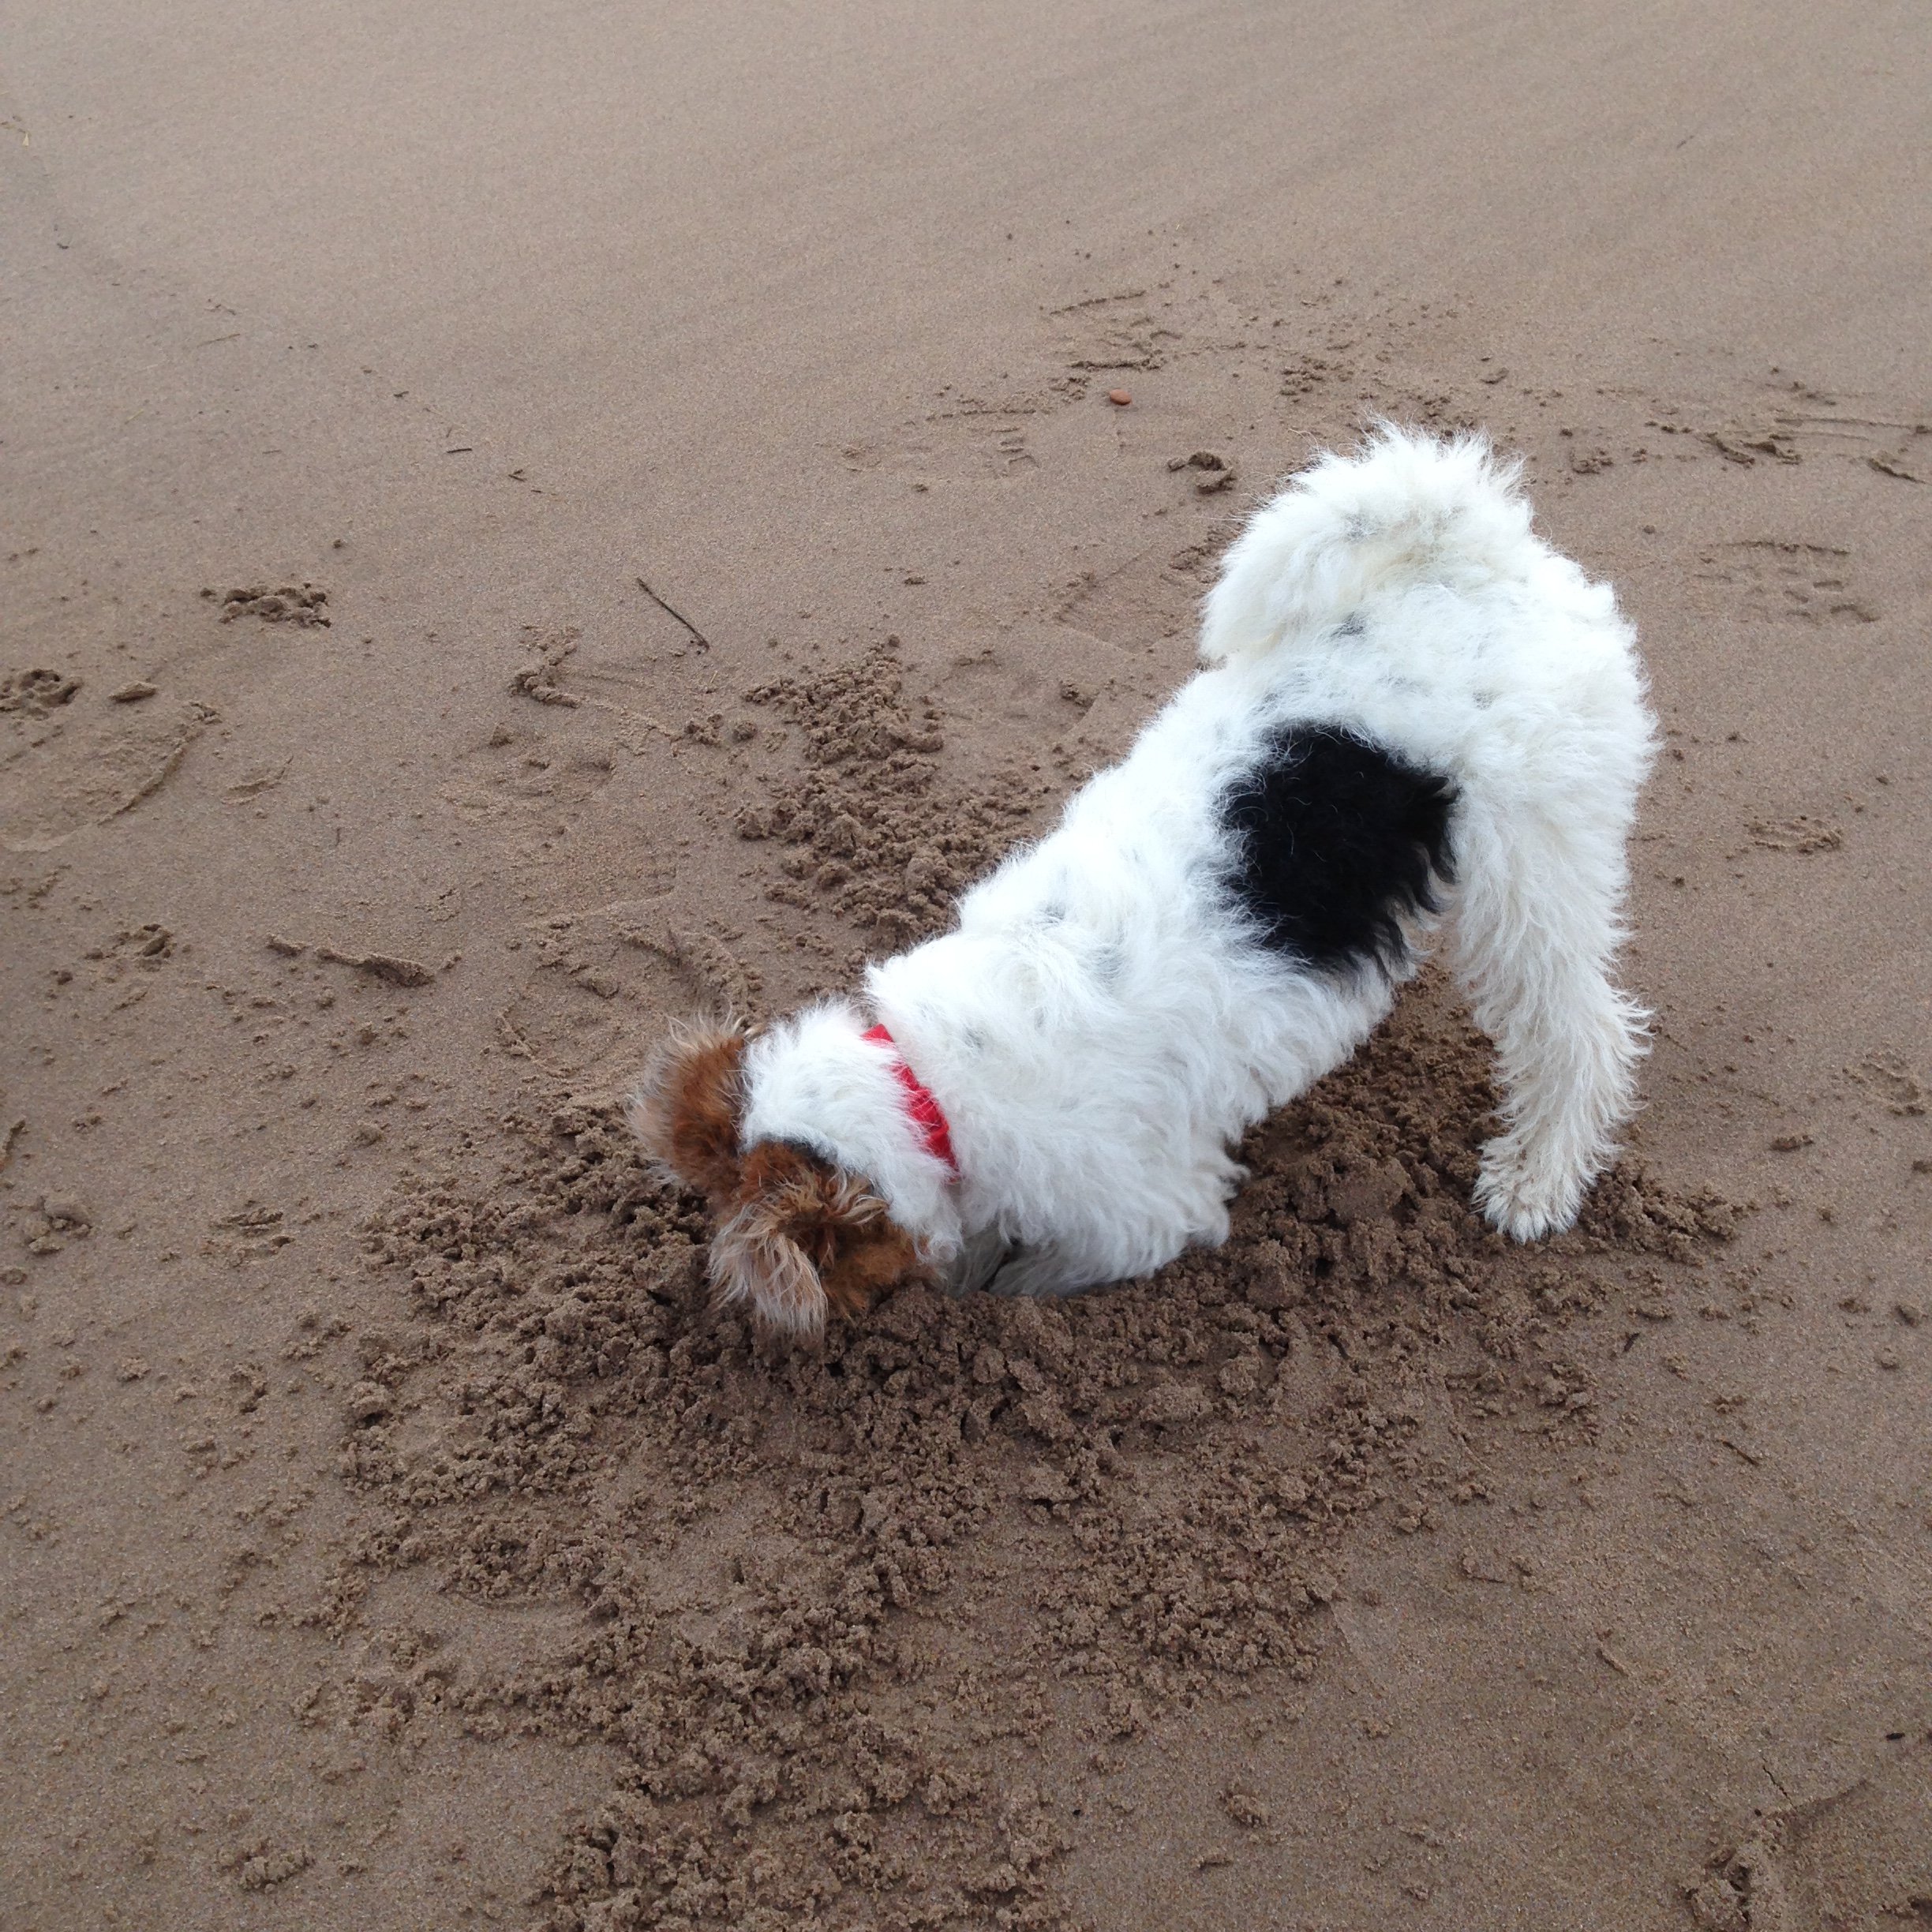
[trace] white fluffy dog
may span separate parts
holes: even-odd
[[[1473,438],[1443,441],[1386,426],[1354,459],[1326,455],[1252,516],[1206,601],[1200,671],[1147,727],[1127,757],[1074,796],[1050,836],[1014,854],[962,899],[956,930],[869,969],[863,1000],[825,1003],[754,1035],[728,1025],[687,1028],[665,1048],[632,1108],[644,1144],[684,1181],[710,1195],[719,1219],[709,1266],[720,1296],[795,1334],[913,1274],[1021,1293],[1062,1293],[1144,1271],[1228,1233],[1235,1138],[1345,1059],[1385,1015],[1430,934],[1446,926],[1454,969],[1497,1050],[1503,1130],[1484,1148],[1476,1200],[1493,1225],[1524,1241],[1569,1226],[1631,1110],[1643,1016],[1611,980],[1627,885],[1625,842],[1653,744],[1642,674],[1612,594],[1535,537],[1515,474]]]

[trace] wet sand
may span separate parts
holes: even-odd
[[[1571,7],[1559,22],[1469,7],[1032,9],[273,9],[0,10],[0,1926],[1297,1927],[1878,1927],[1932,1911],[1932,938],[1926,907],[1932,365],[1924,314],[1926,23],[1914,9]],[[1509,1250],[1466,1210],[1488,1092],[1481,1044],[1432,976],[1359,1061],[1260,1131],[1230,1246],[1062,1307],[903,1296],[809,1357],[775,1352],[702,1305],[699,1219],[636,1163],[614,1103],[670,1016],[706,1004],[777,1012],[945,919],[951,895],[1113,754],[1189,668],[1193,608],[1242,511],[1281,474],[1373,414],[1484,429],[1523,456],[1543,530],[1617,588],[1639,627],[1667,743],[1638,827],[1631,978],[1658,1016],[1631,1151],[1572,1236]]]

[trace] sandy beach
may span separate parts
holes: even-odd
[[[1932,24],[1915,6],[1039,6],[185,5],[0,5],[0,1932],[103,1927],[883,1932],[1875,1932],[1932,1917],[1932,176],[1925,106]],[[781,1349],[706,1307],[699,1208],[645,1171],[620,1103],[672,1018],[706,1006],[776,1014],[947,921],[953,897],[1114,755],[1191,668],[1196,605],[1240,519],[1282,476],[1372,418],[1483,430],[1522,459],[1541,530],[1616,588],[1638,630],[1665,743],[1637,829],[1628,979],[1657,1017],[1630,1149],[1570,1234],[1524,1249],[1489,1235],[1466,1204],[1490,1106],[1485,1046],[1432,968],[1358,1059],[1253,1134],[1230,1244],[1064,1304],[900,1294],[814,1351]]]

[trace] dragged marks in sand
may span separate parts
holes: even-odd
[[[1923,1924],[1932,1917],[1932,1736],[1922,1729],[1894,1733],[1871,1769],[1861,1777],[1819,1798],[1780,1808],[1757,1818],[1747,1835],[1720,1857],[1687,1894],[1692,1923],[1703,1932],[1808,1932],[1808,1928]]]
[[[945,671],[943,685],[949,716],[972,719],[983,746],[1003,726],[1017,727],[1019,757],[1009,758],[996,785],[998,794],[1010,794],[1017,766],[1023,762],[1028,772],[1049,764],[1062,783],[1035,794],[1042,806],[1061,796],[1065,785],[1082,783],[1101,764],[1121,756],[1166,694],[1159,668],[1147,661],[1151,648],[1137,661],[1124,649],[1069,625],[1054,625],[956,657]]]
[[[648,924],[620,923],[616,930],[621,941],[664,961],[701,996],[705,1009],[756,1019],[762,1013],[762,976],[732,949],[733,943],[742,944],[742,936],[718,925],[694,930],[666,925],[655,930]]]
[[[1932,422],[1895,399],[1829,395],[1794,380],[1741,384],[1730,369],[1713,369],[1706,391],[1665,400],[1653,391],[1596,384],[1584,392],[1537,381],[1473,350],[1462,306],[1405,304],[1293,274],[1244,286],[1182,271],[1148,286],[1091,294],[1042,312],[1035,343],[1009,359],[998,378],[944,384],[929,409],[889,429],[869,429],[839,449],[848,470],[904,477],[917,492],[945,484],[1005,483],[1091,462],[1096,431],[1087,412],[1100,407],[1123,459],[1138,457],[1142,410],[1185,406],[1192,436],[1211,436],[1220,470],[1200,474],[1171,447],[1158,457],[1175,480],[1149,490],[1153,514],[1174,516],[1206,506],[1223,514],[1313,451],[1352,442],[1368,419],[1384,416],[1441,430],[1477,429],[1526,455],[1536,489],[1571,489],[1619,467],[1668,461],[1739,464],[1844,459],[1910,485],[1932,479]],[[1119,613],[1166,635],[1174,599]],[[1110,389],[1123,375],[1144,377],[1131,411],[1105,407]],[[1863,620],[1872,614],[1856,600],[1822,599],[1810,615]],[[902,560],[904,584],[927,583],[930,560],[913,549]],[[1122,568],[1118,561],[1097,571],[1102,580]]]
[[[1077,376],[1153,372],[1164,366],[1183,342],[1183,335],[1162,313],[1173,306],[1161,291],[1136,288],[1090,297],[1048,312],[1047,318],[1065,347],[1068,369]]]
[[[1747,822],[1747,828],[1752,844],[1763,849],[1807,855],[1841,849],[1845,841],[1842,829],[1802,814],[1788,819],[1774,822],[1756,818]]]
[[[1072,1925],[1053,1895],[1053,1866],[1151,1719],[1199,1698],[1279,1698],[1320,1666],[1355,1525],[1372,1513],[1413,1534],[1447,1530],[1487,1491],[1451,1417],[1459,1406],[1515,1418],[1559,1451],[1597,1428],[1589,1314],[1666,1316],[1673,1282],[1728,1233],[1735,1211],[1627,1168],[1602,1185],[1580,1231],[1540,1252],[1506,1249],[1466,1207],[1489,1092],[1484,1050],[1432,985],[1412,998],[1365,1054],[1252,1136],[1233,1240],[1139,1282],[1057,1305],[904,1291],[810,1354],[775,1349],[705,1306],[702,1215],[643,1168],[612,1103],[555,1102],[507,1122],[522,1148],[497,1174],[460,1166],[411,1182],[368,1223],[369,1265],[395,1288],[398,1321],[368,1343],[345,1412],[339,1469],[367,1510],[320,1615],[339,1632],[358,1625],[365,1596],[415,1578],[431,1639],[389,1661],[400,1718],[387,1734],[339,1696],[343,1743],[377,1750],[438,1716],[485,1739],[514,1732],[604,1743],[621,1766],[605,1803],[559,1853],[545,1888],[545,1924],[779,1927],[812,1912],[827,1925]],[[459,1638],[499,1606],[549,1610],[520,1655]]]
[[[1851,552],[1841,547],[1773,538],[1754,538],[1713,545],[1700,552],[1697,582],[1726,586],[1728,605],[1747,616],[1818,624],[1875,623],[1880,613],[1854,586]]]
[[[1043,313],[1029,369],[1017,377],[1002,373],[996,385],[944,384],[930,410],[889,431],[870,433],[842,445],[839,457],[847,469],[907,476],[919,490],[941,479],[969,481],[1013,480],[1039,466],[1035,434],[1047,421],[1086,399],[1095,376],[1159,369],[1186,344],[1171,287],[1095,295]],[[1208,343],[1196,340],[1193,353],[1204,353]],[[904,581],[923,583],[925,577],[916,573]]]
[[[1878,1100],[1891,1114],[1901,1117],[1922,1117],[1927,1112],[1927,1088],[1906,1057],[1893,1050],[1879,1050],[1867,1055],[1859,1062],[1844,1069],[1849,1080]]]
[[[530,653],[530,662],[510,679],[510,695],[544,706],[557,706],[567,711],[594,711],[610,718],[616,736],[631,754],[641,754],[654,738],[676,738],[679,735],[650,713],[578,687],[586,682],[600,682],[625,690],[650,685],[650,674],[630,664],[620,670],[592,667],[577,657],[584,635],[575,625],[554,631],[527,623],[523,627],[523,649]],[[508,726],[503,726],[492,743],[508,743]],[[566,684],[564,668],[567,664],[576,683]]]
[[[85,829],[107,824],[132,812],[158,792],[181,767],[190,748],[220,713],[212,706],[191,702],[167,712],[129,711],[122,706],[79,718],[66,708],[54,728],[6,754],[0,766],[0,849],[24,853],[52,850]]]
[[[762,978],[743,960],[744,934],[717,920],[697,926],[673,923],[648,899],[639,898],[583,912],[555,914],[534,923],[524,943],[535,957],[533,970],[498,1021],[505,1044],[556,1079],[574,1082],[597,1069],[635,1070],[671,1019],[698,1009],[755,1017],[762,1009]]]
[[[509,680],[509,692],[539,704],[602,713],[614,721],[612,728],[627,750],[641,754],[655,738],[676,739],[683,734],[667,726],[653,714],[641,711],[616,698],[582,688],[584,684],[605,686],[623,693],[653,689],[658,681],[652,673],[656,658],[638,662],[632,652],[621,662],[588,661],[580,650],[584,640],[578,628],[524,626],[522,643],[531,660]],[[681,657],[689,646],[681,643],[675,654]]]
[[[917,492],[948,484],[1009,481],[1024,471],[1091,474],[1099,430],[1088,412],[1102,406],[1111,371],[1161,376],[1163,404],[1188,410],[1188,441],[1150,448],[1138,413],[1103,411],[1118,459],[1145,469],[1144,519],[1169,519],[1162,543],[1136,519],[1125,554],[1103,555],[1080,578],[1050,591],[1043,614],[1086,634],[1133,650],[1181,635],[1192,627],[1203,578],[1257,495],[1316,448],[1350,444],[1368,418],[1385,416],[1443,430],[1477,429],[1526,455],[1537,491],[1579,488],[1620,465],[1719,459],[1707,424],[1729,405],[1711,399],[1666,406],[1649,393],[1597,384],[1582,395],[1523,380],[1459,340],[1458,310],[1401,305],[1298,279],[1240,291],[1184,273],[1153,286],[1091,295],[1043,313],[1037,339],[994,384],[945,385],[930,410],[889,430],[871,429],[841,449],[848,470],[904,476]],[[1751,614],[1794,615],[1820,621],[1869,621],[1876,613],[1855,593],[1829,584],[1831,557],[1792,545],[1776,559],[1712,556],[1720,580],[1752,585]],[[929,544],[909,534],[894,567],[909,587],[932,582],[938,530]],[[1894,425],[1913,448],[1921,432],[1903,416]],[[1139,407],[1155,406],[1155,392],[1144,385]],[[1832,434],[1854,432],[1847,414]]]
[[[1852,791],[1840,791],[1837,799],[1840,807],[1850,807],[1850,812],[1841,822],[1802,811],[1784,818],[1754,817],[1744,821],[1747,844],[1724,855],[1728,860],[1742,858],[1748,848],[1806,857],[1844,851],[1848,843],[1848,827],[1854,818],[1881,811],[1891,782],[1889,774],[1874,773],[1877,789],[1862,796]],[[1702,742],[1692,733],[1689,740],[1694,745]]]
[[[1704,440],[1728,462],[1747,467],[1765,461],[1794,464],[1811,458],[1833,458],[1859,463],[1878,474],[1906,483],[1921,484],[1932,479],[1932,426],[1917,412],[1903,411],[1873,396],[1829,393],[1788,377],[1720,424],[1703,432]]]
[[[1025,420],[1058,399],[1009,395],[993,401],[961,396],[953,407],[938,411],[889,436],[852,441],[839,448],[840,460],[853,472],[878,471],[918,479],[913,487],[923,489],[942,475],[970,481],[1013,478],[1038,466]],[[901,577],[907,585],[924,584],[928,579],[916,571]]]
[[[0,714],[18,713],[30,718],[44,718],[52,711],[70,703],[82,687],[82,680],[51,669],[39,668],[0,672]]]
[[[292,755],[273,765],[259,765],[247,770],[240,779],[224,788],[223,794],[224,801],[231,804],[250,802],[280,784],[293,764]]]
[[[159,762],[107,815],[110,818],[125,814],[156,792],[179,766],[187,751],[207,724],[218,721],[219,714],[212,706],[192,702],[184,706],[171,743],[163,754]]]
[[[1128,374],[1150,374],[1199,360],[1229,366],[1255,387],[1249,407],[1271,388],[1278,399],[1300,403],[1326,393],[1348,390],[1360,403],[1387,376],[1390,351],[1427,313],[1378,300],[1365,307],[1332,286],[1301,284],[1239,290],[1230,282],[1183,272],[1144,287],[1099,294],[1048,310],[1044,316],[1046,353],[1061,369],[1074,399],[1111,391],[1114,378]]]
[[[1248,382],[1252,393],[1238,403],[1241,417],[1274,385],[1302,412],[1311,397],[1328,400],[1341,429],[1387,383],[1386,345],[1406,324],[1392,310],[1379,309],[1368,317],[1337,314],[1331,291],[1242,301],[1218,283],[1184,275],[1148,287],[1095,294],[1043,311],[1024,367],[1002,373],[995,382],[943,384],[929,409],[888,430],[871,429],[840,446],[838,457],[848,470],[905,477],[918,491],[942,482],[1013,482],[1088,439],[1067,411],[1104,400],[1124,375],[1152,373],[1186,364],[1226,365]],[[1212,496],[1230,489],[1235,474],[1230,464],[1198,493]],[[1374,365],[1376,382],[1364,390],[1357,362]],[[904,581],[923,584],[926,573],[916,564]],[[1267,447],[1265,462],[1280,461],[1279,447]],[[1279,446],[1280,431],[1271,425],[1266,443]]]
[[[524,627],[522,641],[528,661],[508,681],[509,694],[542,710],[511,707],[464,754],[462,777],[442,791],[442,799],[467,824],[522,821],[525,829],[515,849],[518,860],[540,873],[547,871],[556,839],[566,836],[573,814],[609,784],[624,754],[637,756],[659,740],[677,737],[657,719],[624,703],[581,688],[585,682],[601,682],[622,690],[648,683],[649,669],[586,667],[578,657],[582,635],[574,627]]]
[[[1056,622],[1098,638],[1127,645],[1174,639],[1192,632],[1198,620],[1199,602],[1213,572],[1211,560],[1204,578],[1202,560],[1215,559],[1240,526],[1237,519],[1228,518],[1218,524],[1200,541],[1170,553],[1163,545],[1109,570],[1086,571],[1063,586],[1052,613]]]

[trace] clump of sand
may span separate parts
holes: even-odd
[[[1634,1166],[1608,1178],[1575,1233],[1532,1253],[1504,1245],[1467,1205],[1489,1094],[1485,1049],[1432,983],[1417,991],[1364,1054],[1251,1136],[1233,1239],[1141,1280],[1054,1304],[904,1290],[809,1352],[773,1345],[706,1305],[700,1207],[646,1171],[613,1105],[582,1099],[509,1123],[522,1150],[494,1181],[457,1174],[412,1185],[369,1223],[370,1263],[406,1277],[414,1316],[406,1331],[361,1338],[361,1375],[345,1409],[340,1467],[369,1506],[368,1529],[338,1576],[332,1615],[346,1623],[372,1579],[405,1568],[479,1602],[574,1605],[571,1634],[511,1668],[423,1680],[479,1736],[519,1730],[610,1745],[623,1767],[605,1805],[558,1858],[547,1881],[548,1924],[779,1926],[852,1891],[897,1924],[1060,1926],[1051,1868],[1067,1840],[1065,1800],[1017,1769],[1052,1726],[1079,1725],[1103,1751],[1174,1705],[1314,1672],[1352,1524],[1370,1511],[1427,1534],[1482,1492],[1453,1442],[1429,1426],[1425,1387],[1447,1361],[1496,1410],[1519,1406],[1552,1433],[1594,1428],[1590,1377],[1560,1355],[1564,1324],[1615,1297],[1654,1303],[1669,1275],[1729,1234],[1738,1210],[1713,1196],[1677,1195]],[[784,822],[829,826],[854,795],[807,780]]]
[[[791,719],[804,739],[803,773],[738,810],[735,822],[740,838],[780,841],[787,848],[773,897],[811,908],[814,896],[863,930],[880,950],[890,950],[944,927],[960,889],[988,869],[1024,825],[1044,787],[1012,776],[1006,782],[968,795],[953,795],[937,810],[934,799],[944,739],[937,707],[908,700],[895,636],[873,650],[810,677],[778,680],[749,689],[745,700]]]

